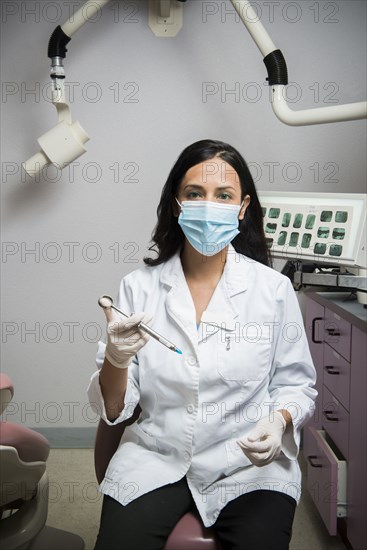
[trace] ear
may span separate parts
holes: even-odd
[[[243,200],[243,204],[241,208],[239,213],[238,218],[240,221],[243,220],[246,210],[247,209],[249,205],[251,200],[250,195],[246,195],[244,199]]]
[[[181,209],[176,199],[174,199],[174,202],[172,207],[173,215],[174,217],[178,218],[180,214],[181,210]]]

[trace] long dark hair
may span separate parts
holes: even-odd
[[[157,253],[159,257],[155,258],[144,257],[144,262],[150,266],[158,265],[170,259],[177,251],[181,250],[184,244],[185,237],[174,213],[176,206],[175,198],[180,184],[186,173],[191,167],[215,157],[219,157],[232,166],[238,175],[240,181],[242,200],[246,195],[250,195],[251,200],[244,217],[239,223],[239,234],[233,239],[232,244],[236,251],[267,266],[271,266],[271,259],[264,232],[262,211],[252,176],[245,161],[239,152],[229,144],[213,140],[201,140],[185,148],[175,163],[163,188],[160,201],[157,210],[158,221],[152,235],[152,246],[148,249]]]

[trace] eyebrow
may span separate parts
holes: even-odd
[[[205,187],[199,184],[186,184],[183,190],[185,190],[189,188],[204,189],[205,189]],[[216,187],[216,190],[232,189],[230,190],[236,191],[236,189],[234,187],[225,185],[224,186],[220,186]]]

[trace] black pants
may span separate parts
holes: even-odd
[[[95,550],[161,550],[174,526],[185,513],[196,508],[185,478],[178,482],[160,488],[138,498],[124,507],[111,497],[105,496],[102,509],[100,530],[98,536]],[[228,503],[222,511],[213,527],[216,531],[223,550],[288,550],[296,503],[292,497],[279,492],[258,490],[241,496]]]

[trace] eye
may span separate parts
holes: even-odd
[[[196,191],[191,191],[186,194],[186,198],[191,199],[195,199],[199,197],[200,197],[200,193]]]
[[[233,197],[229,194],[224,192],[224,193],[219,194],[218,197],[221,200],[231,200],[232,198]]]

